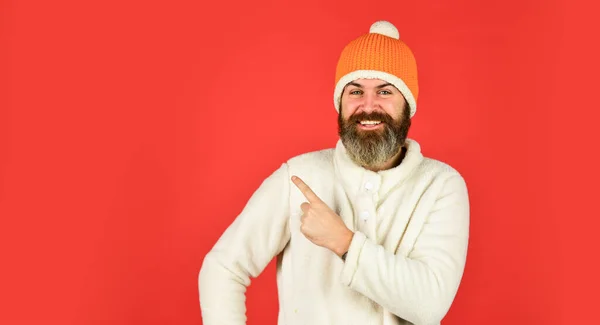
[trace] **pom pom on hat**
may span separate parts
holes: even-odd
[[[370,33],[375,33],[379,34],[396,39],[399,39],[399,33],[397,29],[394,25],[387,21],[378,21],[374,23],[373,23],[370,28]]]
[[[418,93],[419,92],[416,61],[410,48],[400,39],[398,29],[388,21],[380,20],[371,25],[368,33],[353,40],[346,45],[341,54],[337,64],[335,80],[334,101],[335,109],[339,111],[343,90],[348,83],[358,79],[378,79],[386,81],[395,86],[404,96],[410,109],[410,118],[416,113]]]

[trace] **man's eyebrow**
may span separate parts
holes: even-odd
[[[355,82],[350,82],[345,86],[354,86],[359,88],[363,88],[364,87],[360,84]]]
[[[376,87],[376,88],[380,89],[388,86],[394,86],[390,83],[387,83],[380,85]]]

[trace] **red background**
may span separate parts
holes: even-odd
[[[421,94],[410,136],[420,142],[426,155],[449,163],[465,175],[472,199],[471,246],[463,284],[444,324],[594,324],[598,284],[595,266],[598,211],[593,206],[598,187],[595,157],[597,137],[597,19],[594,8],[566,0],[454,1],[243,1],[96,2],[60,1],[2,1],[0,57],[0,250],[0,324],[201,324],[196,277],[204,256],[262,180],[290,156],[335,145],[336,117],[332,102],[334,69],[339,52],[348,41],[367,31],[371,23],[382,18],[393,22],[415,53],[419,65]],[[274,264],[252,283],[248,292],[248,324],[275,324],[277,311]]]

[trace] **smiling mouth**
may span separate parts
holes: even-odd
[[[362,126],[367,125],[377,125],[381,123],[381,121],[371,120],[362,120],[364,121],[359,121],[359,124],[364,125]]]
[[[360,120],[362,121],[358,121],[359,128],[362,129],[374,129],[378,128],[384,124],[384,122],[377,120]]]

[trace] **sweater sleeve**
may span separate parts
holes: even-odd
[[[207,325],[226,324],[246,324],[246,316],[245,293],[251,277],[257,277],[274,257],[280,253],[286,245],[290,238],[288,223],[289,189],[288,164],[284,164],[267,178],[253,194],[243,210],[221,236],[214,246],[205,257],[198,277],[200,302],[203,324]]]
[[[407,257],[397,255],[372,242],[362,233],[356,232],[350,246],[346,261],[341,274],[343,283],[379,304],[393,314],[414,324],[424,325],[429,324],[439,324],[450,308],[458,289],[465,268],[469,231],[469,201],[466,185],[462,176],[453,176],[447,180],[441,194],[437,199],[416,241],[413,249]]]

